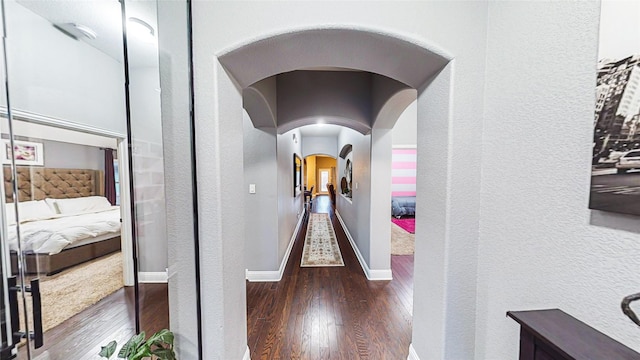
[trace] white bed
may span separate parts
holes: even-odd
[[[54,255],[60,253],[63,249],[75,247],[114,237],[120,235],[121,224],[120,219],[120,208],[109,204],[108,208],[86,212],[67,214],[51,214],[38,219],[29,219],[20,223],[21,245],[21,250],[42,254]],[[9,225],[8,236],[10,250],[18,251],[17,232],[17,225]]]

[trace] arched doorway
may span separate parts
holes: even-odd
[[[200,215],[212,220],[201,226],[200,233],[209,239],[203,242],[201,255],[209,260],[202,269],[203,297],[212,300],[203,310],[203,337],[215,340],[205,345],[205,353],[221,353],[225,357],[233,357],[246,346],[243,342],[245,331],[242,320],[245,316],[243,298],[244,272],[238,261],[242,256],[242,244],[234,243],[234,239],[243,238],[239,219],[227,221],[242,212],[231,208],[235,200],[233,195],[245,191],[232,179],[242,177],[242,165],[234,154],[242,145],[241,90],[258,81],[286,71],[324,66],[358,69],[384,75],[418,89],[419,147],[424,147],[425,156],[420,159],[421,192],[425,201],[419,203],[421,218],[417,220],[416,228],[427,227],[433,230],[429,237],[416,243],[416,272],[415,301],[426,305],[414,310],[414,319],[419,319],[421,325],[414,328],[414,339],[420,339],[422,347],[429,349],[429,353],[443,354],[446,340],[454,335],[446,332],[445,320],[451,264],[447,250],[449,221],[446,211],[451,179],[447,178],[448,124],[450,116],[451,58],[443,51],[421,41],[374,29],[334,28],[308,29],[274,35],[217,54],[210,67],[197,68],[196,94],[211,94],[215,100],[201,101],[195,112],[203,115],[196,122],[197,143],[204,144],[197,149],[201,161],[198,179],[206,188],[198,195],[201,199]],[[447,322],[465,322],[465,314],[454,318],[447,318]],[[227,211],[223,223],[220,209]],[[403,55],[390,57],[389,53]]]

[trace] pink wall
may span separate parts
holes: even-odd
[[[392,196],[416,196],[416,149],[398,148],[394,148],[392,151]]]

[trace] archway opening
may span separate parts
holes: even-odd
[[[446,246],[448,219],[438,214],[446,212],[448,181],[445,170],[448,164],[442,154],[447,152],[451,70],[447,65],[451,58],[442,51],[414,39],[410,41],[399,36],[370,29],[332,29],[307,29],[273,36],[250,43],[221,54],[212,73],[218,97],[213,128],[201,123],[202,128],[217,133],[227,131],[224,136],[219,136],[220,143],[212,149],[202,149],[204,157],[217,158],[216,151],[228,147],[238,149],[237,141],[242,138],[237,111],[241,97],[240,90],[275,75],[290,71],[325,66],[355,69],[378,74],[418,90],[418,148],[425,146],[425,154],[418,166],[424,177],[423,187],[425,200],[422,204],[425,217],[417,221],[416,227],[430,227],[435,232],[416,246],[416,272],[419,272],[418,261],[423,263],[420,282],[422,287],[415,286],[414,301],[428,305],[414,310],[414,317],[431,319],[414,328],[414,337],[433,333],[423,344],[436,352],[444,348],[446,300],[448,271]],[[245,316],[241,305],[229,306],[237,299],[237,291],[227,291],[240,288],[242,284],[227,280],[243,278],[244,269],[234,262],[242,248],[232,244],[232,239],[242,234],[215,220],[203,226],[201,233],[210,228],[217,238],[211,243],[223,249],[219,257],[222,264],[219,273],[225,280],[223,297],[218,305],[226,311],[223,320],[211,319],[205,327],[205,332],[221,340],[219,345],[231,354],[233,348],[240,345],[233,335],[223,329],[239,330],[229,324],[230,319],[238,320]],[[369,268],[371,276],[384,276],[384,269],[378,273],[378,262],[389,262],[388,257],[380,260],[369,242],[362,260]],[[243,174],[240,166],[220,161],[210,165],[212,169],[219,169],[225,179]],[[387,140],[391,129],[372,126],[370,132],[371,144]],[[231,198],[219,196],[221,190],[213,188],[203,192],[199,197],[206,198],[209,190],[214,197],[220,198],[222,208],[232,204]],[[366,226],[359,227],[363,239],[373,236],[370,217]],[[371,213],[378,204],[371,202],[367,208]],[[204,204],[200,212],[207,212],[208,204]],[[403,55],[395,57],[387,56],[389,52]],[[242,189],[223,180],[234,189]],[[287,251],[279,247],[278,255]],[[384,208],[389,209],[388,201],[384,201]],[[430,172],[436,168],[440,172]]]

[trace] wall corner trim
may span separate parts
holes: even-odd
[[[251,360],[250,355],[250,351],[248,347],[248,345],[246,349],[246,350],[242,359],[243,360]]]
[[[392,280],[392,273],[391,269],[385,270],[371,270],[366,263],[363,257],[349,231],[347,227],[339,213],[336,208],[335,213],[352,247],[363,270],[368,280],[375,281],[388,280]]]
[[[168,281],[168,276],[166,271],[164,272],[139,272],[138,275],[138,282],[141,283],[167,283]]]
[[[278,271],[254,271],[246,269],[246,279],[251,282],[277,282],[281,280],[283,275],[294,244],[297,237],[299,233],[304,219],[306,214],[306,208],[304,208],[302,213],[295,228],[282,260]]]
[[[415,350],[412,343],[411,343],[409,347],[409,354],[407,358],[407,360],[420,360],[420,359]]]

